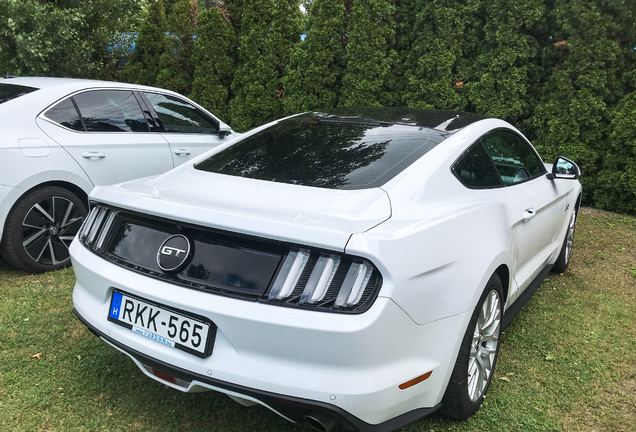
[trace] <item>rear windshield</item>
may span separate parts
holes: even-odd
[[[255,134],[220,152],[195,166],[199,170],[242,177],[300,185],[334,189],[361,189],[381,186],[402,171],[443,140],[448,135],[431,129],[408,125],[349,119],[322,117],[310,113],[302,116],[288,119]]]
[[[30,87],[11,84],[0,83],[0,104],[4,103],[21,96],[32,92],[38,90],[37,88]]]

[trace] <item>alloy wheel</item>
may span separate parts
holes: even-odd
[[[565,250],[565,264],[569,263],[571,253],[573,246],[573,241],[575,229],[576,217],[576,211],[572,215],[568,228],[566,239]]]
[[[39,264],[48,265],[55,265],[64,263],[70,259],[69,247],[73,239],[79,230],[83,221],[82,210],[67,198],[59,196],[48,196],[39,201],[30,208],[23,220],[21,228],[22,240],[22,246],[31,259]]]
[[[471,402],[476,402],[485,392],[493,372],[499,342],[501,315],[501,305],[499,293],[495,290],[491,290],[486,298],[482,306],[473,334],[468,364],[468,394]]]

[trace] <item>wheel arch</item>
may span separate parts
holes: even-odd
[[[0,243],[4,236],[6,220],[10,212],[20,200],[25,195],[37,189],[49,186],[57,186],[65,189],[77,196],[85,205],[88,211],[88,193],[92,189],[92,185],[80,177],[75,179],[78,183],[64,179],[57,178],[38,182],[40,175],[29,178],[17,186],[12,188],[10,192],[0,203]]]
[[[502,303],[505,304],[509,295],[510,289],[510,270],[506,264],[502,264],[495,270],[494,274],[497,274],[502,282],[504,299],[502,299]]]
[[[88,195],[83,189],[76,185],[70,182],[53,180],[39,184],[24,192],[22,195],[24,195],[36,189],[42,188],[48,186],[55,186],[63,188],[76,195],[85,205],[88,210]]]

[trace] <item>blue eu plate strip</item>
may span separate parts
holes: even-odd
[[[122,295],[122,294],[115,292],[114,291],[111,304],[111,308],[109,316],[115,319],[119,319],[119,315],[121,311]]]

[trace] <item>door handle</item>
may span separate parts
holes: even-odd
[[[526,222],[534,217],[536,214],[535,210],[532,208],[528,208],[530,209],[526,209],[523,214],[523,221]]]
[[[85,152],[80,155],[83,157],[90,160],[96,160],[105,158],[105,154],[102,152]]]
[[[186,149],[177,149],[173,151],[176,155],[181,156],[186,156],[190,155],[190,151]]]

